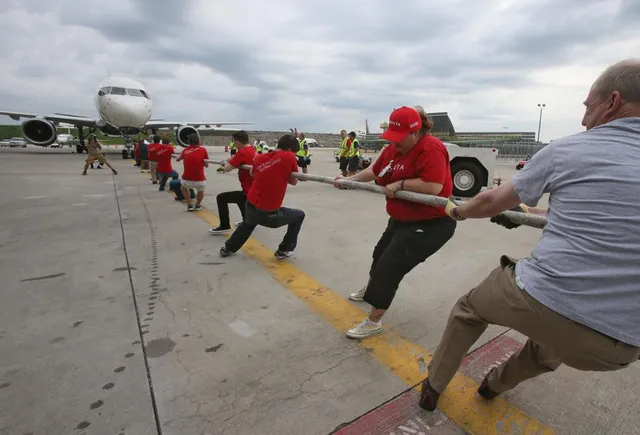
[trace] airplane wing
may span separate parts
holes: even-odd
[[[5,115],[18,122],[22,118],[39,118],[49,120],[55,124],[62,123],[74,124],[77,127],[81,126],[84,127],[98,127],[97,123],[99,119],[82,116],[62,114],[58,114],[42,116],[37,114],[8,111],[0,111],[0,115]]]
[[[197,122],[187,122],[185,121],[181,122],[175,121],[177,122],[166,121],[162,119],[157,120],[151,120],[145,124],[145,128],[174,128],[186,125],[192,126],[196,128],[203,127],[211,128],[224,126],[227,125],[245,125],[256,124],[253,122],[213,122],[209,121]]]

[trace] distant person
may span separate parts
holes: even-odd
[[[183,150],[181,154],[175,161],[183,161],[183,168],[182,183],[183,193],[188,204],[187,211],[198,211],[202,209],[201,204],[204,196],[204,192],[206,184],[206,178],[204,168],[208,166],[208,161],[209,157],[206,148],[200,146],[198,134],[193,133],[188,136],[189,146]],[[195,208],[192,203],[189,193],[189,189],[195,189],[197,192]]]
[[[154,135],[152,139],[152,143],[148,145],[149,170],[150,172],[151,180],[153,184],[158,184],[157,169],[157,156],[156,152],[158,147],[161,146],[160,136]]]
[[[351,138],[347,134],[346,130],[342,129],[340,133],[341,137],[341,142],[338,153],[339,164],[339,168],[342,174],[345,178],[348,174],[347,171],[349,164],[349,159],[351,143]]]
[[[307,140],[303,131],[300,135],[299,149],[296,154],[298,167],[302,168],[302,171],[305,175],[308,171],[308,167],[309,149],[308,145]]]
[[[82,175],[87,175],[87,170],[90,164],[92,164],[95,160],[102,164],[105,164],[112,170],[113,174],[117,175],[117,171],[113,168],[107,160],[102,152],[101,153],[102,148],[95,135],[89,135],[88,141],[86,146],[88,153],[84,168]]]
[[[231,229],[228,203],[235,203],[239,207],[243,221],[245,218],[245,211],[248,193],[252,184],[252,177],[250,171],[239,167],[246,165],[252,166],[256,155],[256,151],[250,143],[248,134],[243,130],[233,133],[233,139],[238,151],[224,166],[224,172],[229,172],[238,168],[238,176],[241,187],[241,190],[229,191],[218,194],[216,198],[217,202],[220,224],[215,228],[210,229],[209,232],[213,234],[225,232]]]
[[[234,139],[232,137],[231,143],[230,141],[229,147],[230,155],[233,156],[236,154],[237,150]]]
[[[148,147],[148,143],[145,139],[140,139],[139,142],[140,167],[140,172],[143,173],[144,171],[149,169],[149,164]]]
[[[179,179],[179,174],[172,167],[172,156],[174,153],[174,148],[170,145],[170,141],[167,139],[163,139],[161,144],[156,147],[157,175],[159,178],[159,191],[164,191],[167,182],[170,177],[174,180]]]
[[[134,144],[133,152],[134,158],[135,161],[134,166],[140,167],[140,157],[139,142],[136,141]]]
[[[348,167],[348,173],[350,176],[356,174],[360,165],[360,145],[355,132],[351,131],[348,136],[349,136],[351,143],[349,148]]]
[[[527,206],[535,206],[544,194],[550,194],[546,226],[530,257],[517,259],[502,255],[496,268],[481,282],[457,301],[450,314],[440,342],[428,367],[428,377],[422,384],[420,407],[430,411],[435,410],[439,398],[455,375],[468,351],[490,324],[511,328],[529,338],[524,346],[506,361],[491,368],[478,389],[478,394],[488,401],[531,378],[554,371],[564,364],[577,370],[603,372],[624,369],[640,358],[640,207],[640,59],[623,61],[608,67],[594,82],[584,103],[585,111],[582,122],[587,131],[555,140],[533,155],[529,163],[508,182],[479,194],[459,207],[450,202],[446,207],[447,214],[456,220],[491,217],[515,207],[525,211]],[[590,390],[591,398],[599,395],[603,389],[595,384]]]
[[[389,127],[381,136],[392,143],[376,160],[374,164],[345,180],[364,182],[374,181],[378,185],[384,187],[387,196],[386,209],[389,216],[388,224],[373,251],[368,283],[360,290],[350,294],[349,298],[354,301],[363,301],[372,305],[369,314],[363,321],[346,332],[348,338],[363,339],[382,332],[382,318],[389,308],[404,277],[417,266],[435,254],[453,237],[457,223],[449,218],[443,208],[416,203],[394,197],[397,191],[407,191],[449,198],[453,188],[447,148],[440,140],[429,133],[433,123],[422,108],[402,107],[390,113]]]
[[[239,225],[220,250],[220,256],[226,257],[238,251],[244,244],[258,225],[270,228],[277,228],[287,225],[287,231],[274,256],[279,259],[284,259],[290,256],[296,248],[298,236],[306,214],[301,210],[283,207],[282,205],[288,184],[297,185],[297,179],[293,176],[298,170],[295,154],[299,146],[298,140],[292,134],[286,134],[280,138],[274,152],[256,156],[252,168],[253,180],[248,194],[244,220]]]

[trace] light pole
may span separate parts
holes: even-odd
[[[539,121],[537,137],[537,142],[540,142],[540,136],[541,122],[543,109],[544,109],[546,105],[544,103],[542,104],[538,104],[539,109],[540,107]]]

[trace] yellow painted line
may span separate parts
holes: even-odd
[[[473,434],[481,434],[492,435],[497,433],[540,434],[554,434],[553,430],[509,403],[501,395],[489,402],[481,398],[476,394],[479,384],[472,379],[458,372],[439,401],[438,409],[464,429]],[[272,251],[251,237],[243,246],[242,251],[265,267],[277,281],[303,301],[312,310],[328,322],[334,329],[343,334],[349,329],[364,319],[367,314],[342,296],[305,273],[289,262],[275,259]],[[386,329],[384,333],[364,340],[353,340],[375,357],[378,361],[411,386],[421,382],[426,376],[426,369],[423,373],[419,367],[428,364],[432,356],[428,351]],[[219,221],[218,217],[206,209],[193,213],[212,227],[218,226]]]

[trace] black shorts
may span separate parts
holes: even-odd
[[[307,166],[307,162],[306,157],[297,156],[298,166],[301,168],[306,168]]]
[[[353,156],[351,157],[350,157],[348,165],[348,170],[352,172],[356,172],[358,170],[359,162],[359,156]]]
[[[341,158],[340,156],[339,167],[341,171],[346,171],[348,167],[349,162],[349,158],[342,156]]]
[[[237,150],[238,149],[231,149],[230,151],[230,155],[232,156],[236,154]]]
[[[399,285],[406,274],[440,249],[453,237],[456,227],[456,221],[447,217],[441,217],[418,222],[401,222],[393,219],[389,219],[388,225],[373,251],[373,260],[370,270],[370,277],[363,300],[378,309],[388,309],[394,298]]]

